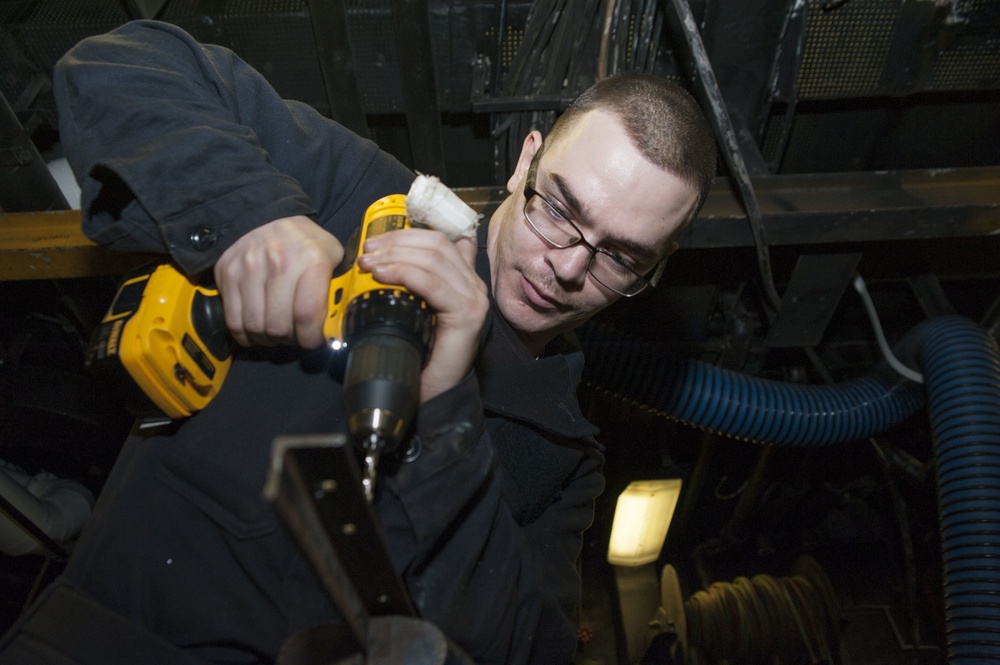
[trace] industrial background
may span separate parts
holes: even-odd
[[[283,96],[307,103],[364,134],[420,172],[436,174],[487,215],[499,201],[524,134],[546,128],[576,94],[599,78],[621,71],[646,71],[677,81],[692,90],[712,120],[720,148],[719,177],[703,211],[669,262],[661,286],[603,315],[580,331],[589,358],[581,400],[607,448],[607,484],[581,560],[584,583],[577,662],[924,663],[1000,661],[1000,366],[995,345],[1000,328],[1000,2],[990,0],[58,0],[0,0],[0,472],[24,486],[43,478],[68,479],[97,495],[132,421],[116,398],[87,374],[82,363],[87,340],[115,293],[118,276],[142,257],[110,256],[81,238],[71,193],[55,181],[61,150],[49,80],[53,63],[78,40],[137,18],[156,18],[233,49],[265,75]],[[617,497],[632,480],[683,479],[681,498],[659,556],[638,567],[611,566],[605,559]],[[73,539],[35,533],[33,551],[0,553],[0,621],[4,629],[60,568]],[[26,529],[7,498],[4,529]]]

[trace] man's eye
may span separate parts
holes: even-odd
[[[564,225],[568,219],[550,203],[543,199],[543,209],[549,220],[551,222],[556,225]]]
[[[615,260],[607,262],[618,272],[624,275],[637,272],[637,264],[629,258],[613,251],[603,250],[606,255]]]

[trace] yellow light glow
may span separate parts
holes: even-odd
[[[610,564],[624,566],[640,566],[654,561],[658,558],[680,495],[681,479],[636,481],[631,482],[618,498],[609,544],[607,559]]]

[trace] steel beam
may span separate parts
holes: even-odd
[[[843,252],[867,243],[889,243],[898,241],[958,239],[1000,241],[1000,166],[955,169],[764,176],[754,181],[764,224],[772,247],[839,245]],[[0,280],[89,276],[119,273],[149,257],[111,253],[97,247],[81,233],[79,211],[0,214]],[[699,217],[678,239],[683,248],[712,250],[752,248],[755,244],[740,201],[728,179],[721,179],[713,186]],[[508,193],[500,187],[456,188],[457,194],[487,220]]]
[[[114,253],[97,246],[84,235],[81,229],[80,210],[25,213],[0,213],[0,281],[77,277],[120,274],[146,260],[149,256]]]
[[[1000,235],[1000,167],[906,171],[764,176],[753,182],[770,245],[775,246],[873,242]],[[715,185],[699,217],[678,239],[683,247],[713,248],[753,246],[753,237],[729,183],[723,180]]]

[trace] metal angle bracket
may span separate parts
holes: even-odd
[[[264,487],[264,496],[277,510],[313,567],[341,615],[342,621],[320,624],[292,634],[284,644],[275,665],[473,665],[473,661],[432,623],[417,617],[401,580],[395,572],[361,482],[361,473],[352,447],[343,433],[278,437],[272,444],[271,464]]]
[[[274,440],[270,468],[264,489],[264,498],[274,505],[316,571],[325,589],[340,611],[358,648],[363,650],[368,640],[370,617],[378,615],[415,615],[414,610],[402,582],[395,571],[361,484],[360,470],[352,448],[344,434],[322,434],[280,437]]]

